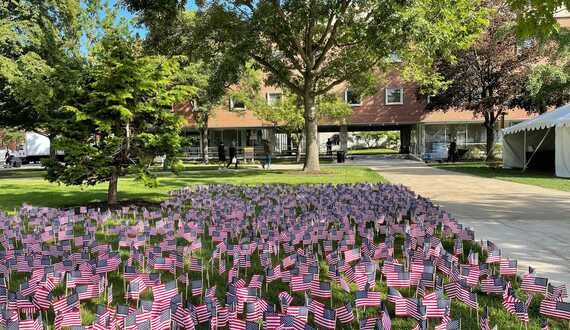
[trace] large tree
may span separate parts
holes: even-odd
[[[570,52],[568,48],[570,44],[570,31],[567,29],[563,29],[557,33],[549,36],[551,37],[540,39],[540,45],[541,61],[530,68],[519,104],[530,112],[545,113],[550,107],[560,106],[570,102]]]
[[[314,100],[328,93],[336,86],[346,82],[356,85],[366,82],[375,85],[375,75],[388,70],[395,53],[404,63],[402,72],[406,78],[413,78],[422,82],[431,81],[440,81],[439,77],[430,74],[432,60],[440,55],[450,59],[456,50],[468,46],[485,23],[485,12],[477,7],[478,1],[464,0],[365,1],[359,0],[327,1],[243,1],[214,0],[200,3],[202,9],[199,13],[202,18],[204,47],[222,49],[233,54],[245,54],[261,65],[268,74],[267,83],[284,86],[302,99],[305,124],[307,151],[305,166],[306,171],[319,171],[317,135],[318,120]],[[132,9],[142,10],[143,17],[154,17],[148,13],[165,8],[153,8],[139,1],[127,0]],[[174,0],[169,8],[180,7],[180,2]]]
[[[62,125],[68,117],[62,106],[77,95],[81,85],[79,82],[82,63],[80,52],[81,14],[79,0],[40,1],[24,0],[14,0],[0,2],[0,77],[0,127],[5,127],[39,131],[52,139],[61,132]]]
[[[141,18],[149,28],[149,33],[145,41],[145,51],[152,54],[159,54],[167,56],[183,55],[194,65],[198,67],[199,76],[194,76],[192,83],[199,90],[188,99],[183,100],[187,107],[188,112],[184,113],[192,118],[200,133],[202,150],[201,150],[203,162],[208,162],[208,131],[209,121],[215,114],[215,110],[221,106],[231,91],[232,86],[241,85],[250,91],[262,81],[251,81],[247,76],[253,73],[251,66],[247,66],[247,59],[243,53],[232,51],[231,47],[214,46],[215,42],[211,37],[204,22],[211,20],[208,15],[197,16],[194,12],[182,10],[181,6],[174,6],[175,11],[164,7],[165,3],[158,2],[149,7],[137,1],[132,1],[129,5],[130,9],[137,11],[142,6],[145,10],[140,12]]]
[[[390,63],[390,56],[396,53],[405,63],[405,74],[424,80],[430,78],[425,69],[434,55],[449,55],[454,50],[468,43],[479,28],[483,19],[471,1],[365,1],[347,0],[343,1],[211,1],[204,8],[214,18],[210,25],[214,32],[232,40],[236,50],[246,50],[269,74],[268,81],[285,86],[303,100],[307,154],[305,161],[305,171],[319,171],[318,124],[315,100],[342,83],[360,84],[375,81],[370,78],[379,73],[374,70],[385,70]]]
[[[303,116],[302,98],[295,94],[285,89],[286,93],[283,94],[280,102],[276,104],[268,104],[264,98],[258,96],[251,99],[251,107],[257,117],[270,123],[275,131],[278,127],[283,132],[291,134],[295,134],[297,143],[296,156],[297,163],[301,157],[301,146],[303,139],[303,131],[305,123]],[[352,108],[343,100],[334,94],[329,94],[319,97],[315,102],[315,108],[318,119],[322,119],[342,123],[352,114]]]
[[[466,50],[459,53],[457,61],[453,62],[442,60],[435,65],[435,70],[451,83],[444,91],[429,99],[428,109],[439,110],[455,110],[472,111],[475,115],[483,117],[486,131],[486,147],[487,159],[492,158],[495,142],[495,125],[499,119],[516,105],[524,88],[526,78],[531,67],[537,61],[538,47],[534,41],[522,41],[518,39],[513,25],[515,15],[503,0],[489,1],[486,5],[493,9],[490,25],[473,46]]]
[[[102,37],[96,44],[93,50],[92,59],[86,70],[87,82],[80,102],[66,105],[65,110],[73,116],[73,122],[66,127],[65,134],[57,138],[55,144],[57,148],[64,151],[65,157],[63,162],[51,159],[43,162],[48,171],[47,178],[52,181],[75,185],[91,185],[102,182],[108,182],[108,204],[116,204],[119,177],[129,172],[136,173],[137,177],[149,184],[154,184],[154,178],[149,169],[155,157],[160,155],[173,156],[178,150],[182,121],[172,110],[172,105],[185,99],[196,92],[194,87],[186,83],[189,73],[180,74],[186,70],[193,70],[193,67],[182,67],[178,57],[168,58],[160,56],[144,56],[139,43],[127,34],[122,33],[120,29],[106,28]],[[177,81],[180,76],[184,78],[181,82]]]

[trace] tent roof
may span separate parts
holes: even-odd
[[[545,113],[539,116],[532,119],[527,120],[516,125],[510,127],[503,130],[504,135],[512,134],[528,130],[535,130],[548,128],[556,126],[570,126],[570,104],[567,104],[559,108],[554,111]]]

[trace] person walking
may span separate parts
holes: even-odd
[[[264,140],[263,143],[263,147],[265,158],[265,162],[262,164],[263,168],[269,170],[271,165],[271,156],[272,158],[271,146],[268,140]]]
[[[457,145],[455,137],[450,144],[448,152],[448,161],[454,163],[456,162],[457,154]]]
[[[226,162],[225,151],[225,147],[223,141],[221,141],[218,146],[218,159],[220,163],[224,163]]]
[[[237,151],[236,144],[235,140],[233,140],[230,146],[229,151],[229,161],[226,167],[228,168],[232,165],[231,164],[235,162],[235,167],[237,170],[238,166]]]
[[[6,168],[11,167],[12,160],[13,156],[10,154],[10,150],[8,149],[6,149],[5,157],[4,162],[5,160],[5,166]]]
[[[332,142],[330,138],[328,140],[327,138],[326,146],[326,150],[327,156],[328,156],[332,158]]]

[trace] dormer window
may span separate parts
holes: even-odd
[[[281,104],[282,102],[282,93],[276,92],[271,92],[266,94],[267,104],[271,106],[276,106]]]
[[[233,111],[241,111],[246,110],[245,102],[236,97],[230,97],[230,110]]]
[[[386,88],[385,103],[387,105],[402,105],[403,103],[403,88],[399,87],[401,88]]]
[[[358,106],[362,105],[362,99],[360,95],[352,90],[348,89],[345,92],[345,102],[351,106]]]

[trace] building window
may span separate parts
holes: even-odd
[[[387,105],[399,105],[403,104],[403,89],[401,88],[386,88],[385,103]]]
[[[266,98],[267,96],[267,104],[271,106],[273,106],[280,105],[282,101],[282,93],[267,93]]]
[[[349,89],[348,88],[345,92],[345,102],[350,105],[353,106],[358,106],[362,105],[362,99],[360,95]]]
[[[230,97],[230,110],[233,111],[241,111],[246,110],[245,102],[235,97]]]

